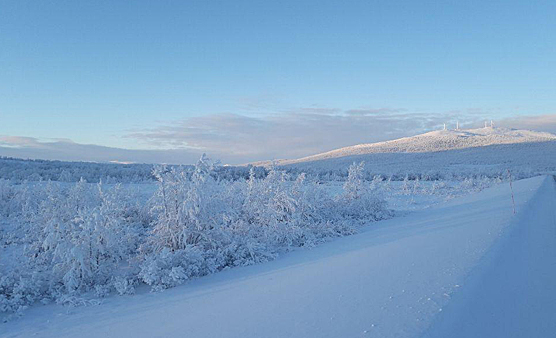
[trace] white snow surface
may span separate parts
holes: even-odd
[[[285,164],[301,162],[315,161],[348,156],[378,153],[417,153],[442,151],[495,145],[510,144],[556,141],[556,135],[550,133],[525,130],[516,130],[504,128],[495,128],[488,127],[484,128],[463,130],[448,130],[434,131],[414,136],[388,141],[369,144],[361,144],[342,148],[323,153],[302,158],[297,160],[285,161],[280,164]]]
[[[388,141],[369,144],[361,144],[342,148],[298,159],[280,160],[272,162],[278,165],[311,172],[335,171],[348,166],[354,162],[365,161],[367,170],[375,174],[387,175],[413,173],[447,175],[451,174],[467,176],[471,174],[493,175],[510,169],[515,172],[524,173],[523,177],[529,177],[541,173],[556,171],[556,134],[526,130],[519,130],[496,127],[487,127],[478,129],[433,131],[424,134]],[[270,161],[254,163],[258,165],[270,165]]]
[[[376,223],[360,234],[341,238],[312,249],[289,253],[272,262],[221,272],[157,294],[139,291],[138,295],[106,298],[102,305],[72,308],[55,305],[33,306],[22,317],[0,325],[0,337],[333,337],[543,337],[551,337],[556,330],[556,193],[553,176],[543,176],[515,182],[513,187],[518,213],[513,215],[510,188],[507,183],[402,217]]]

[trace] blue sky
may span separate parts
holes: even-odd
[[[556,126],[547,123],[556,112],[556,1],[6,1],[0,0],[0,136],[0,146],[14,148],[35,147],[37,156],[50,157],[43,143],[58,147],[73,143],[134,150],[176,150],[194,157],[203,150],[232,163],[262,159],[301,156],[355,143],[371,142],[418,133],[457,119],[473,127],[486,117],[513,126],[527,116],[540,123],[538,128],[555,132]],[[173,162],[189,162],[189,156],[182,155]]]

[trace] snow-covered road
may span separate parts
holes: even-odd
[[[503,240],[496,244],[468,278],[462,292],[458,293],[446,308],[445,312],[437,318],[425,337],[556,337],[556,193],[553,182],[548,179],[519,216],[517,221],[512,223]]]
[[[15,337],[318,337],[413,337],[425,335],[431,337],[549,337],[556,329],[556,193],[553,177],[547,176],[513,182],[518,214],[513,216],[509,186],[502,185],[403,217],[376,223],[360,234],[335,240],[311,250],[304,250],[287,254],[275,261],[255,266],[234,269],[196,280],[160,294],[143,293],[133,296],[107,298],[102,305],[68,309],[56,305],[38,306],[28,310],[23,317],[0,325],[0,336]]]

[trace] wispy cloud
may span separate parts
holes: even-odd
[[[37,148],[41,148],[42,144],[35,138],[30,137],[16,136],[0,135],[0,146],[11,147],[22,147]]]
[[[499,122],[499,125],[512,128],[525,129],[548,132],[556,134],[556,114],[544,114],[546,115],[528,116],[521,116],[509,118],[504,119]]]
[[[367,109],[363,108],[361,109],[355,109],[347,110],[346,113],[348,115],[355,115],[364,116],[368,115],[385,114],[397,114],[406,111],[405,109],[395,108],[373,108]]]
[[[413,135],[441,128],[445,122],[450,129],[458,120],[462,128],[480,127],[488,115],[475,112],[471,114],[455,111],[439,114],[410,112],[404,109],[390,108],[364,108],[345,110],[333,108],[310,107],[278,113],[260,115],[217,114],[174,121],[162,122],[156,127],[126,132],[123,136],[140,144],[146,150],[133,150],[75,143],[66,139],[39,140],[31,137],[11,136],[0,136],[0,155],[19,157],[67,160],[163,163],[192,163],[204,152],[227,163],[233,164],[272,159],[297,158],[355,144],[375,142]],[[556,132],[556,115],[518,117],[495,121],[496,125],[517,128]]]
[[[58,140],[47,140],[45,141],[30,137],[12,136],[0,135],[0,156],[37,159],[76,161],[113,162],[117,162],[128,163],[132,162],[141,163],[192,163],[199,158],[201,153],[193,150],[178,149],[166,150],[133,150],[101,146],[89,144],[79,144],[66,139]]]
[[[223,160],[234,163],[277,158],[295,158],[354,144],[379,141],[416,134],[440,128],[443,123],[454,123],[458,119],[462,125],[475,124],[481,119],[475,116],[470,117],[460,116],[456,113],[438,114],[409,113],[404,109],[387,108],[342,110],[334,108],[316,108],[310,107],[282,113],[268,114],[260,116],[248,116],[233,114],[221,114],[170,122],[154,128],[130,132],[125,137],[136,139],[147,146],[165,148],[179,147],[199,150],[220,156]]]

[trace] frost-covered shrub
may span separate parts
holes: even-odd
[[[116,291],[119,295],[131,295],[135,293],[135,289],[136,283],[133,279],[129,279],[124,277],[114,277],[113,281],[113,285]]]
[[[41,204],[38,216],[39,222],[35,223],[38,228],[39,237],[31,251],[37,262],[51,268],[50,285],[52,291],[63,293],[70,293],[86,291],[95,285],[108,283],[119,262],[124,259],[129,248],[130,227],[122,226],[124,213],[118,197],[118,186],[110,190],[105,190],[100,183],[97,187],[88,186],[85,181],[80,181],[65,194],[61,193],[54,194],[50,191],[47,199]]]
[[[146,256],[141,268],[139,275],[142,281],[149,285],[153,286],[153,290],[159,290],[181,284],[191,277],[202,276],[214,272],[214,267],[209,263],[212,263],[211,257],[201,250],[199,247],[192,246],[182,249],[172,250],[166,247],[157,252],[152,253]]]
[[[407,174],[403,180],[402,191],[403,194],[407,195],[411,194],[413,190],[410,182],[409,177]]]
[[[463,192],[475,192],[483,190],[489,187],[502,181],[500,177],[492,178],[483,176],[474,178],[472,177],[464,179],[459,186],[458,189]]]
[[[198,162],[192,175],[189,178],[186,172],[174,167],[169,170],[163,167],[155,169],[155,175],[158,179],[159,188],[156,194],[157,203],[154,205],[153,212],[156,216],[155,224],[153,232],[153,244],[156,250],[166,247],[172,250],[183,249],[191,245],[201,245],[208,241],[214,240],[225,217],[227,206],[225,199],[225,183],[217,181],[210,175],[214,168],[214,164],[204,156]]]
[[[5,271],[2,275],[0,290],[0,308],[4,311],[13,311],[39,300],[54,300],[66,303],[75,296],[88,291],[93,291],[100,296],[106,295],[113,288],[112,283],[114,277],[121,274],[120,267],[135,253],[139,238],[134,221],[127,218],[126,202],[119,185],[109,189],[101,184],[91,185],[82,180],[72,186],[67,187],[52,183],[29,186],[19,191],[20,214],[9,221],[17,225],[13,232],[21,232],[25,250],[15,270]]]
[[[20,269],[12,272],[0,275],[0,312],[11,312],[20,313],[35,301],[44,300],[44,302],[48,302],[48,296],[46,296],[45,282],[45,278],[39,271],[35,271],[28,274],[22,274]]]
[[[158,180],[158,188],[152,210],[155,221],[152,234],[142,249],[144,256],[140,268],[139,279],[158,290],[182,283],[188,279],[212,273],[229,267],[256,263],[272,259],[280,252],[295,247],[312,246],[329,238],[353,233],[359,223],[386,218],[389,214],[384,203],[375,195],[375,191],[363,178],[363,166],[354,167],[345,187],[345,193],[339,197],[330,196],[317,182],[308,180],[303,173],[294,180],[286,173],[272,168],[264,178],[257,177],[252,169],[249,179],[243,182],[218,181],[212,173],[216,167],[207,157],[202,157],[191,176],[177,168],[158,167],[154,173]]]
[[[158,190],[155,195],[152,211],[155,219],[152,235],[142,249],[145,254],[144,259],[140,267],[139,277],[146,283],[157,289],[169,287],[179,284],[191,277],[205,275],[215,271],[219,268],[218,253],[229,241],[227,234],[223,229],[233,216],[229,214],[225,199],[227,190],[225,184],[214,179],[211,175],[215,165],[203,155],[196,166],[194,172],[190,175],[185,171],[175,167],[171,168],[161,167],[156,168],[154,173],[158,180]]]
[[[0,224],[10,224],[14,231],[0,231],[1,242],[18,252],[19,262],[9,269],[0,272],[0,311],[18,312],[33,302],[55,302],[72,305],[89,304],[84,295],[103,297],[111,293],[132,294],[139,283],[150,285],[154,291],[178,285],[188,280],[232,267],[248,265],[271,260],[281,253],[297,247],[309,247],[338,236],[354,233],[361,224],[390,216],[381,197],[382,178],[376,176],[371,183],[366,180],[363,164],[352,166],[342,193],[336,196],[327,191],[322,184],[302,173],[294,177],[273,167],[263,175],[259,169],[252,167],[248,177],[222,178],[222,168],[204,156],[194,167],[164,166],[156,167],[152,174],[157,180],[157,190],[149,201],[137,199],[119,185],[91,184],[82,179],[76,183],[47,182],[15,184],[0,180]],[[18,234],[8,240],[8,232]],[[67,172],[60,179],[70,180]]]
[[[373,185],[368,184],[364,179],[364,162],[357,164],[355,163],[350,166],[348,177],[343,187],[344,191],[342,195],[339,196],[337,201],[340,206],[343,217],[356,221],[367,222],[370,220],[380,220],[391,216],[390,212],[386,207],[386,203],[379,195],[376,191],[377,182],[375,181]]]
[[[447,191],[447,186],[446,182],[442,181],[434,181],[429,190],[428,189],[428,194],[432,195],[439,194],[445,194],[446,189]]]
[[[244,204],[243,208],[247,223],[261,229],[265,238],[274,245],[293,246],[299,246],[302,235],[302,231],[300,229],[298,207],[303,201],[295,198],[291,184],[288,180],[285,172],[280,172],[273,169],[268,174],[266,178],[262,179],[257,179],[251,176],[249,180]]]
[[[0,216],[7,217],[9,216],[12,210],[10,201],[14,198],[14,190],[10,181],[2,179],[0,179]]]
[[[246,195],[246,183],[218,181],[213,174],[215,167],[213,162],[204,156],[199,160],[191,176],[187,171],[176,168],[159,167],[154,170],[158,181],[158,190],[155,195],[152,211],[154,218],[152,235],[142,248],[144,255],[139,274],[141,280],[157,289],[166,288],[182,283],[189,278],[201,276],[232,266],[262,261],[268,254],[262,254],[260,249],[266,246],[254,244],[263,232],[248,228],[242,220],[244,199]]]

